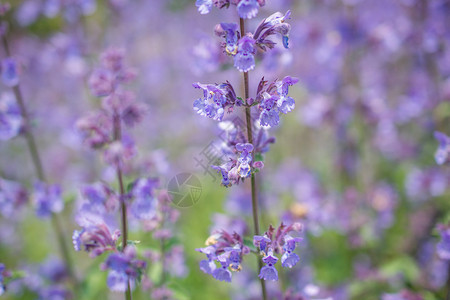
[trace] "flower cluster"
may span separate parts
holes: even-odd
[[[222,281],[231,282],[232,276],[231,271],[241,271],[241,262],[244,255],[250,253],[250,249],[244,245],[242,237],[236,233],[231,234],[224,230],[213,232],[213,233],[206,241],[205,243],[207,247],[196,249],[198,251],[206,255],[208,259],[200,261],[200,269],[204,272],[213,276],[217,280]]]
[[[234,111],[234,106],[239,106],[250,107],[258,105],[259,111],[259,122],[261,126],[273,127],[278,125],[280,120],[279,113],[286,114],[294,109],[295,105],[294,99],[288,95],[289,87],[297,83],[299,79],[287,76],[281,80],[275,80],[269,83],[263,77],[260,82],[255,97],[247,99],[244,101],[237,97],[231,84],[227,82],[220,85],[214,84],[204,84],[196,83],[192,86],[203,90],[203,97],[194,101],[193,108],[199,114],[213,119],[218,121],[222,121],[226,111],[230,113]]]
[[[110,49],[103,54],[101,60],[101,67],[94,71],[89,80],[89,84],[93,94],[98,97],[102,98],[102,109],[96,112],[92,112],[77,121],[76,126],[82,134],[85,142],[90,148],[104,148],[105,152],[105,159],[112,164],[118,164],[122,160],[118,158],[128,158],[134,154],[134,144],[127,135],[123,135],[120,140],[116,140],[118,133],[113,130],[116,123],[122,123],[127,127],[132,127],[140,122],[147,109],[146,105],[135,100],[135,95],[131,92],[124,89],[123,86],[135,78],[135,71],[124,64],[124,54],[123,50],[117,49]]]
[[[231,5],[235,5],[238,13],[241,18],[246,19],[250,19],[256,16],[258,12],[259,8],[265,5],[265,0],[196,0],[196,6],[198,7],[198,11],[202,14],[208,14],[211,10],[213,6],[214,6],[220,9],[225,7],[226,9]]]
[[[264,167],[264,163],[261,161],[263,153],[267,152],[269,149],[269,144],[275,142],[274,138],[268,136],[267,130],[259,126],[255,123],[255,131],[256,137],[253,145],[248,142],[241,124],[237,121],[241,120],[238,118],[232,121],[226,121],[219,123],[219,127],[225,132],[225,138],[223,142],[219,147],[222,154],[222,158],[223,164],[210,166],[214,169],[222,176],[222,185],[226,187],[238,184],[246,178],[250,176],[252,172],[256,172],[260,170]],[[257,157],[254,160],[253,155]]]
[[[141,277],[146,267],[146,261],[136,259],[136,250],[134,246],[127,246],[123,252],[119,252],[111,253],[101,267],[104,271],[109,270],[107,278],[107,282],[108,286],[112,291],[121,292],[125,292],[127,289],[128,281],[133,283]]]
[[[299,262],[300,258],[294,251],[298,242],[302,241],[302,238],[292,236],[293,233],[299,233],[302,229],[302,225],[299,223],[295,223],[289,226],[285,226],[282,222],[276,230],[274,227],[270,226],[263,236],[255,236],[253,240],[255,246],[260,249],[260,253],[263,257],[262,260],[265,264],[265,266],[261,268],[259,277],[264,280],[271,280],[275,281],[278,280],[278,273],[275,267],[278,259],[274,254],[282,254],[281,261],[282,267],[291,268]]]
[[[272,35],[281,35],[284,48],[288,48],[289,33],[291,26],[285,21],[290,19],[290,10],[284,15],[278,11],[261,22],[253,34],[249,33],[243,36],[240,36],[239,27],[237,23],[221,23],[215,26],[215,35],[226,39],[222,46],[227,54],[234,57],[234,65],[240,72],[247,72],[254,69],[255,65],[255,55],[258,49],[264,52],[269,49],[273,49],[276,43],[269,39]]]

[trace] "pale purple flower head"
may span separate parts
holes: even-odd
[[[8,140],[18,135],[22,129],[23,123],[22,115],[14,97],[12,93],[2,93],[0,96],[0,140]]]
[[[64,202],[62,198],[62,193],[60,185],[49,185],[42,182],[37,182],[34,187],[34,192],[32,196],[37,216],[41,218],[46,218],[50,217],[54,213],[58,213],[62,211],[64,207]]]
[[[121,232],[115,231],[112,235],[107,225],[103,223],[99,223],[88,226],[79,231],[75,230],[72,236],[73,246],[76,251],[81,251],[83,248],[86,252],[90,252],[91,257],[97,256],[107,251],[114,251],[116,248],[116,242]]]
[[[236,54],[238,50],[238,41],[239,37],[238,26],[236,23],[221,23],[218,29],[216,29],[216,34],[220,35],[225,37],[225,50],[227,54],[232,55],[236,55]]]
[[[207,14],[211,11],[213,3],[213,0],[196,0],[196,5],[198,8],[198,12],[199,10],[200,14]]]
[[[159,184],[158,179],[148,178],[142,178],[135,181],[131,193],[132,198],[132,203],[130,207],[131,212],[135,218],[147,220],[155,217],[157,210],[158,201],[154,194],[154,190]]]
[[[434,135],[434,136],[439,143],[438,149],[436,150],[435,155],[436,164],[441,165],[448,161],[450,149],[450,136],[449,138],[446,134],[436,131],[435,130]]]
[[[277,281],[278,279],[278,273],[275,267],[274,266],[278,260],[278,258],[274,256],[273,257],[273,252],[269,251],[268,255],[263,258],[263,261],[266,265],[262,267],[259,274],[259,278],[268,281],[266,280]]]
[[[18,183],[0,178],[0,212],[5,218],[10,217],[14,217],[16,212],[28,201],[28,194],[26,190],[23,186]]]
[[[146,267],[146,261],[136,259],[136,250],[131,246],[127,246],[124,252],[116,252],[109,255],[102,267],[103,271],[104,270],[108,269],[109,271],[107,279],[107,283],[110,290],[118,292],[125,292],[127,289],[127,284],[129,280],[132,283],[140,277],[143,271]],[[135,284],[131,284],[132,288]]]
[[[254,69],[255,65],[254,55],[256,51],[254,47],[255,43],[255,39],[245,36],[239,40],[237,53],[234,57],[234,65],[239,71],[243,72],[247,72]]]
[[[228,259],[223,255],[222,255],[218,258],[220,265],[220,267],[215,269],[212,273],[212,275],[216,280],[220,281],[231,282],[232,275],[230,270],[228,268]]]
[[[1,64],[2,80],[3,84],[9,87],[13,87],[17,85],[19,82],[19,71],[18,67],[17,62],[15,59],[11,58],[7,58],[3,59]]]
[[[240,17],[241,18],[246,19],[250,19],[256,16],[258,12],[259,6],[260,6],[257,0],[241,0],[237,6],[237,10]]]
[[[450,261],[450,226],[440,226],[439,231],[440,231],[441,239],[440,241],[436,246],[437,253],[440,258],[444,260]]]

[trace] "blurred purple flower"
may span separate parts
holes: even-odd
[[[2,60],[1,66],[2,76],[2,80],[3,84],[9,87],[13,87],[17,85],[19,82],[19,71],[17,61],[13,58],[6,58]]]
[[[35,208],[37,216],[41,218],[48,218],[54,213],[59,213],[63,210],[64,206],[64,200],[63,202],[61,187],[55,184],[53,185],[49,185],[42,182],[39,182],[34,185],[34,192],[32,196],[33,201]]]
[[[435,133],[434,131],[434,136],[439,143],[438,149],[437,150],[435,154],[435,159],[437,164],[440,165],[444,164],[448,160],[450,149],[450,138],[446,135],[443,133],[436,131]]]
[[[28,194],[26,190],[23,186],[18,183],[0,178],[0,213],[6,218],[15,216],[17,211],[28,201]]]
[[[0,140],[8,140],[18,135],[21,130],[23,125],[23,121],[21,113],[14,97],[12,93],[2,93],[0,96]]]

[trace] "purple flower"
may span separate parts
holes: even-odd
[[[4,294],[5,290],[4,279],[3,273],[5,270],[5,265],[2,263],[0,263],[0,296]]]
[[[440,232],[441,238],[440,242],[436,245],[437,253],[441,259],[450,261],[450,226],[442,226],[439,228]]]
[[[136,251],[134,247],[128,246],[124,252],[118,252],[110,254],[106,260],[102,267],[103,270],[109,269],[107,280],[108,287],[113,291],[120,292],[125,292],[127,289],[127,285],[128,281],[133,282],[139,278],[146,267],[146,261],[136,259]]]
[[[54,283],[64,281],[64,279],[68,278],[68,275],[67,270],[65,264],[61,260],[54,258],[49,258],[40,266],[39,271],[40,274],[49,281]]]
[[[254,55],[256,51],[254,47],[255,43],[255,40],[247,36],[245,36],[239,40],[237,53],[234,57],[234,65],[239,71],[243,72],[247,72],[255,68],[255,62]]]
[[[222,281],[231,282],[231,278],[232,276],[230,270],[228,270],[228,260],[225,256],[221,255],[218,259],[221,265],[221,267],[215,269],[212,273],[213,277],[217,280]]]
[[[450,137],[449,137],[443,133],[436,131],[434,133],[435,138],[438,140],[439,144],[438,148],[435,154],[435,159],[437,164],[440,165],[444,164],[448,159],[449,154],[450,150]]]
[[[17,63],[15,59],[11,58],[4,58],[1,65],[2,77],[3,84],[9,87],[13,87],[17,85],[19,82],[19,73]]]
[[[106,70],[100,69],[94,71],[91,75],[89,79],[89,85],[93,93],[96,97],[102,97],[110,95],[113,91],[115,87],[114,86],[114,78],[112,73]]]
[[[39,292],[39,299],[42,300],[60,300],[71,299],[71,294],[69,290],[68,291],[65,287],[57,286],[49,286],[51,287],[46,287],[41,289]]]
[[[200,14],[207,14],[211,11],[213,3],[213,1],[211,0],[198,0],[196,1],[196,5],[198,8],[198,12],[199,10]]]
[[[278,258],[274,256],[272,251],[269,251],[267,256],[263,257],[263,262],[267,265],[263,267],[262,267],[260,271],[259,278],[264,280],[268,280],[277,281],[278,279],[278,274],[276,269],[274,266],[278,260]]]
[[[236,23],[221,23],[218,29],[216,29],[216,34],[220,35],[225,37],[225,50],[227,54],[235,56],[238,50],[238,41],[239,37],[238,26]]]
[[[247,143],[245,144],[240,143],[236,145],[236,150],[241,153],[240,154],[240,158],[239,156],[238,161],[237,171],[240,177],[242,178],[249,177],[251,173],[251,168],[249,164],[252,162],[252,152],[254,148],[252,144]]]
[[[12,93],[2,93],[0,97],[0,140],[8,140],[18,135],[21,129],[23,124],[23,120],[18,106],[14,97]]]
[[[303,238],[294,238],[287,234],[284,238],[285,243],[283,247],[284,253],[281,259],[282,267],[286,267],[291,268],[296,265],[299,261],[300,260],[299,256],[295,253],[292,251],[294,251],[296,247],[296,243],[300,242]]]
[[[156,214],[158,201],[154,194],[153,190],[158,186],[159,182],[157,179],[145,178],[141,178],[136,181],[133,186],[132,192],[131,192],[133,199],[130,209],[133,214],[137,219],[141,219],[145,220],[152,219]]]
[[[258,12],[259,6],[259,4],[257,0],[241,0],[237,6],[237,10],[240,17],[241,18],[246,19],[250,19],[256,16]]]
[[[5,217],[14,217],[14,213],[27,202],[28,198],[28,194],[26,190],[23,186],[18,183],[0,178],[0,213]]]
[[[212,168],[216,170],[221,174],[222,178],[221,184],[226,187],[230,187],[232,184],[230,181],[228,176],[229,170],[226,169],[226,168],[219,166],[212,166]]]
[[[205,273],[207,274],[211,274],[211,276],[213,272],[216,268],[216,264],[215,262],[216,258],[215,251],[216,253],[216,248],[212,246],[206,246],[208,247],[196,249],[196,251],[206,254],[208,259],[200,261],[199,265],[201,270]]]
[[[230,106],[233,107],[237,100],[236,95],[233,88],[229,82],[218,85],[194,83],[193,85],[195,88],[202,89],[204,94],[203,97],[196,100],[193,105],[194,111],[203,116],[206,116],[215,120],[221,121],[224,115],[226,106]]]
[[[76,251],[81,251],[82,247],[86,252],[90,252],[92,257],[98,256],[99,255],[106,251],[112,251],[116,249],[116,242],[120,234],[117,230],[114,234],[111,234],[109,229],[106,224],[95,224],[84,228],[80,231],[75,230],[72,237],[73,244]]]
[[[293,110],[295,106],[295,102],[294,99],[288,96],[289,86],[290,86],[298,82],[298,79],[287,76],[282,80],[273,82],[266,87],[266,82],[263,77],[260,83],[259,92],[257,98],[261,99],[260,101],[259,108],[261,112],[259,118],[261,126],[268,126],[272,127],[279,124],[279,114],[281,113],[285,114]]]
[[[271,241],[271,239],[269,239],[266,235],[264,236],[254,236],[253,243],[254,245],[260,249],[261,253],[266,254],[268,249],[268,245]]]
[[[34,193],[32,197],[35,207],[37,216],[41,218],[46,218],[50,217],[54,213],[58,213],[62,211],[64,207],[64,204],[61,193],[61,189],[59,185],[48,185],[41,182],[37,182],[34,187]]]
[[[81,134],[85,144],[91,148],[99,148],[111,142],[111,137],[110,133],[113,127],[112,120],[109,116],[102,111],[98,112],[92,113],[84,117],[79,119],[76,123],[76,127]]]
[[[256,41],[256,45],[263,51],[274,48],[275,43],[268,38],[273,35],[280,35],[282,39],[283,46],[287,49],[288,48],[289,34],[291,26],[284,21],[290,19],[290,11],[287,11],[285,15],[279,12],[273,14],[267,18],[262,21],[254,32],[253,37]]]
[[[124,162],[128,160],[136,154],[136,150],[134,142],[129,135],[124,135],[121,141],[115,141],[111,143],[107,147],[104,152],[104,158],[107,163],[112,165],[116,167],[119,166],[123,166]]]

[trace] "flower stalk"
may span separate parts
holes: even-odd
[[[256,186],[255,174],[253,171],[251,174],[251,192],[252,210],[252,214],[254,230],[254,235],[260,235],[259,228],[258,205]],[[253,145],[252,121],[251,114],[251,106],[246,106],[245,111],[248,142]],[[244,86],[244,92],[245,100],[249,99],[249,76],[248,72],[243,72]],[[266,300],[267,296],[265,282],[263,279],[260,279],[261,289],[263,299]],[[240,28],[241,36],[245,36],[245,20],[242,18],[240,18]],[[258,263],[258,270],[262,269],[262,262],[258,255],[257,259]]]

